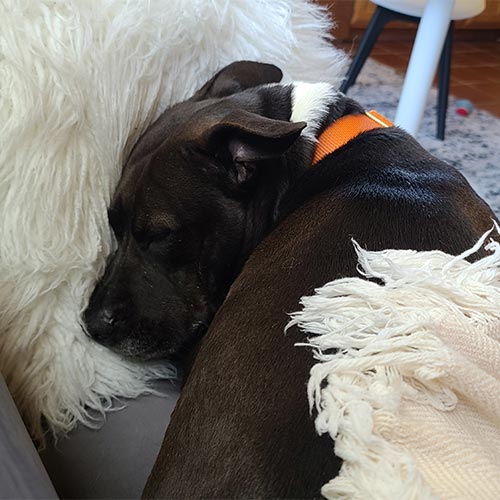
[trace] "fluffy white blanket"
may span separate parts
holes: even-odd
[[[361,274],[379,279],[383,284],[352,278],[334,281],[317,290],[315,296],[303,298],[303,310],[293,315],[292,322],[311,335],[308,342],[319,361],[312,369],[308,388],[311,408],[317,412],[316,427],[319,433],[329,433],[335,440],[335,453],[344,460],[340,475],[324,486],[322,492],[326,498],[373,499],[425,499],[438,497],[444,499],[500,499],[500,243],[491,241],[486,244],[489,255],[472,264],[464,260],[485,244],[491,230],[469,251],[457,257],[438,252],[395,251],[369,252],[356,245]]]
[[[275,63],[284,69],[287,79],[338,81],[345,57],[329,44],[330,22],[323,8],[307,0],[1,0],[0,5],[0,275],[0,369],[34,437],[42,437],[42,416],[53,432],[68,431],[79,421],[91,423],[90,409],[103,413],[116,397],[134,397],[150,390],[148,380],[174,376],[169,366],[136,364],[126,361],[88,340],[81,329],[81,314],[113,244],[105,212],[125,158],[140,134],[165,107],[188,96],[219,68],[237,59],[252,59]]]

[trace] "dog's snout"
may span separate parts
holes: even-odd
[[[100,321],[101,321],[105,324],[112,326],[117,322],[115,313],[109,309],[103,309],[100,313]]]
[[[85,311],[84,320],[87,332],[92,338],[101,343],[106,344],[110,344],[115,336],[114,334],[121,326],[125,321],[118,316],[118,312],[110,308],[105,308],[94,310],[90,308]]]

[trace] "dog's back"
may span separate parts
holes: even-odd
[[[160,455],[144,492],[145,498],[306,498],[319,497],[321,486],[338,473],[342,461],[334,455],[333,442],[327,437],[319,437],[315,432],[306,397],[306,382],[314,359],[309,351],[293,345],[305,339],[296,328],[283,335],[289,313],[297,309],[300,297],[333,279],[357,275],[355,254],[351,237],[370,250],[387,248],[438,249],[456,255],[473,245],[483,232],[491,227],[493,214],[456,170],[431,157],[410,136],[394,129],[368,132],[336,152],[313,168],[289,195],[287,215],[253,253],[235,282],[203,341],[167,431]]]

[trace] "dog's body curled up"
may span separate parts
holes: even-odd
[[[168,429],[160,455],[144,492],[146,498],[284,497],[307,498],[320,496],[320,487],[337,473],[341,464],[329,439],[316,436],[304,391],[312,361],[310,353],[293,345],[304,340],[296,329],[283,334],[289,313],[297,309],[300,298],[332,279],[357,275],[352,238],[371,250],[389,248],[427,250],[438,249],[456,255],[473,245],[482,233],[491,227],[494,214],[455,169],[430,155],[406,132],[394,127],[364,131],[311,166],[318,135],[344,116],[364,114],[362,107],[325,84],[278,84],[280,71],[269,65],[241,62],[226,67],[189,100],[166,111],[137,144],[127,163],[109,214],[119,247],[91,300],[86,317],[89,332],[101,342],[125,354],[143,357],[179,357],[196,342],[205,326],[211,323],[207,336],[203,339]],[[232,283],[228,296],[212,322],[214,316]]]

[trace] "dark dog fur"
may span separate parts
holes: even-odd
[[[363,133],[310,169],[314,145],[300,134],[305,124],[291,124],[293,85],[253,86],[279,80],[279,71],[269,66],[238,62],[222,71],[189,101],[166,111],[138,143],[127,165],[111,209],[111,221],[120,246],[92,300],[87,313],[89,332],[102,342],[122,352],[143,357],[175,357],[199,338],[200,326],[208,324],[249,254],[255,248],[204,338],[167,431],[160,455],[144,492],[146,498],[282,497],[307,498],[319,496],[321,485],[336,475],[341,463],[335,456],[331,439],[315,435],[304,388],[314,359],[306,349],[293,347],[305,338],[294,328],[284,337],[287,314],[297,309],[300,298],[332,279],[358,275],[351,237],[370,250],[389,248],[438,249],[455,255],[472,246],[492,224],[493,213],[456,170],[428,154],[413,138],[398,128],[380,129]],[[361,113],[360,105],[338,94],[321,117],[317,133],[344,114]]]

